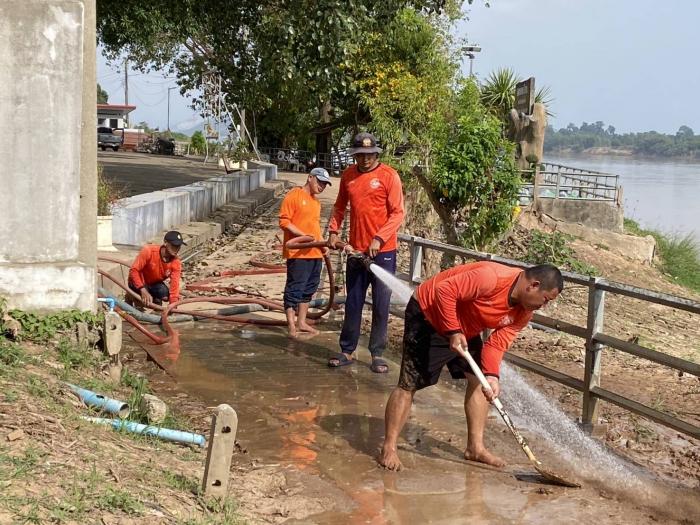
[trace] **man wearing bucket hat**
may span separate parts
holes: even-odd
[[[285,246],[288,241],[298,236],[310,236],[317,240],[322,240],[320,222],[321,204],[316,196],[332,183],[328,173],[325,169],[318,167],[311,170],[304,186],[292,189],[285,197],[280,207],[279,224],[284,233],[283,255],[286,260],[287,275],[283,301],[290,336],[295,338],[298,332],[317,334],[319,332],[309,325],[306,319],[311,298],[318,288],[322,266],[322,258],[326,249],[318,248],[290,249]]]
[[[358,133],[347,153],[353,156],[355,164],[350,166],[342,173],[338,195],[328,227],[330,234],[329,244],[334,247],[338,240],[347,205],[350,204],[350,222],[349,243],[353,249],[367,254],[377,265],[393,274],[396,269],[397,232],[403,220],[404,214],[402,185],[398,173],[392,168],[377,159],[382,150],[378,147],[376,138],[371,133]],[[359,340],[363,308],[368,287],[372,285],[372,321],[369,344],[369,350],[372,357],[371,370],[377,373],[386,373],[389,369],[382,357],[387,341],[387,330],[391,290],[379,280],[356,258],[348,258],[346,269],[346,286],[347,292],[344,320],[339,342],[341,352],[330,358],[327,365],[334,367],[349,365],[354,362],[352,355],[355,351]]]
[[[170,231],[165,234],[163,245],[148,245],[144,246],[131,266],[129,273],[129,288],[139,295],[143,303],[147,306],[154,304],[159,305],[165,300],[175,304],[179,299],[179,293],[181,273],[181,262],[178,256],[181,246],[187,244],[183,239],[182,234],[177,231]],[[170,279],[170,288],[164,283],[165,279]]]

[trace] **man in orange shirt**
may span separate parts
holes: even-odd
[[[378,155],[381,151],[374,136],[368,133],[360,133],[354,137],[353,146],[347,152],[354,157],[355,163],[342,173],[339,191],[328,227],[330,234],[329,245],[335,247],[348,203],[350,204],[350,244],[352,249],[365,253],[372,258],[374,263],[393,274],[396,268],[397,233],[404,216],[402,185],[398,173],[392,168],[378,161]],[[341,352],[330,359],[327,364],[332,367],[345,366],[353,363],[352,355],[355,351],[359,340],[363,308],[368,287],[372,285],[372,322],[369,343],[369,350],[372,357],[371,371],[384,374],[389,370],[386,363],[381,357],[386,346],[391,290],[379,280],[356,258],[348,258],[346,269],[346,290],[345,315],[339,341]]]
[[[506,465],[504,461],[487,450],[482,441],[490,402],[499,395],[499,368],[503,356],[518,334],[530,322],[533,312],[556,298],[564,287],[561,272],[553,265],[540,265],[523,270],[491,262],[480,262],[457,266],[436,275],[419,286],[406,307],[403,343],[403,356],[399,383],[388,400],[385,416],[385,436],[378,462],[389,470],[400,470],[402,466],[397,454],[397,440],[409,414],[415,392],[438,382],[442,368],[446,365],[454,379],[467,377],[467,385],[464,405],[468,428],[467,448],[464,453],[465,459],[500,467]],[[467,349],[481,369],[493,391],[481,390],[479,381],[472,373],[468,363],[458,352],[459,348]],[[486,329],[493,330],[486,342],[482,342],[480,334]]]
[[[317,197],[331,182],[329,174],[325,169],[319,167],[312,169],[304,186],[292,189],[285,197],[281,205],[279,216],[279,225],[284,231],[283,255],[287,261],[287,278],[284,293],[284,305],[290,337],[296,337],[298,331],[318,334],[317,330],[310,326],[306,320],[310,301],[319,284],[324,252],[322,248],[288,249],[285,244],[294,237],[309,235],[318,240],[322,240],[320,225],[321,205]],[[295,324],[295,311],[297,319]]]
[[[139,295],[143,303],[147,306],[154,304],[161,305],[163,300],[167,300],[171,304],[179,301],[179,292],[181,273],[181,262],[178,257],[181,246],[186,245],[181,234],[176,231],[168,231],[164,237],[164,241],[161,246],[153,245],[144,246],[131,266],[129,273],[129,288]],[[170,288],[163,282],[170,278]]]

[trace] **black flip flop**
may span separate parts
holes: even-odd
[[[376,373],[388,373],[388,364],[381,358],[377,357],[372,359],[372,363],[370,366],[370,370]]]
[[[333,368],[345,366],[354,364],[354,359],[350,358],[344,352],[339,352],[334,356],[330,358],[328,362],[328,366]],[[339,364],[333,364],[332,361],[336,360]]]

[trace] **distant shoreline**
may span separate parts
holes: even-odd
[[[700,162],[700,158],[693,156],[673,156],[645,155],[635,154],[633,150],[629,149],[606,147],[594,147],[581,150],[577,150],[573,148],[559,148],[549,150],[545,148],[545,155],[580,155],[599,156],[622,157],[638,159],[655,160],[684,161],[691,161]]]

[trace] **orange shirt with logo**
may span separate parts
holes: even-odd
[[[129,281],[138,288],[162,282],[166,279],[170,278],[169,295],[169,302],[172,303],[179,301],[179,292],[181,273],[181,261],[177,257],[168,262],[164,262],[160,255],[160,246],[156,245],[146,245],[142,249],[133,263],[129,272]]]
[[[338,195],[329,224],[329,231],[338,233],[342,225],[347,204],[350,203],[350,230],[349,243],[357,250],[366,252],[375,237],[380,238],[380,253],[397,249],[397,234],[404,217],[403,193],[400,177],[394,169],[384,164],[380,163],[376,168],[368,172],[360,172],[355,165],[350,166],[342,173]]]
[[[291,223],[305,234],[313,236],[317,240],[322,240],[320,222],[321,205],[318,199],[307,192],[303,188],[299,187],[291,190],[285,197],[281,205],[279,215],[279,226],[284,230],[284,244],[295,236],[286,229]],[[319,259],[323,257],[323,251],[319,248],[311,248],[290,250],[283,246],[283,257],[289,259]]]
[[[526,326],[532,317],[532,313],[518,305],[514,306],[508,305],[510,292],[522,270],[492,262],[478,262],[458,266],[438,274],[419,286],[416,293],[417,300],[426,318],[438,333],[446,336],[461,332],[468,338],[474,337],[487,328],[494,330],[484,345],[481,356],[481,367],[485,375],[498,376],[500,364],[504,354],[512,344],[520,330]]]

